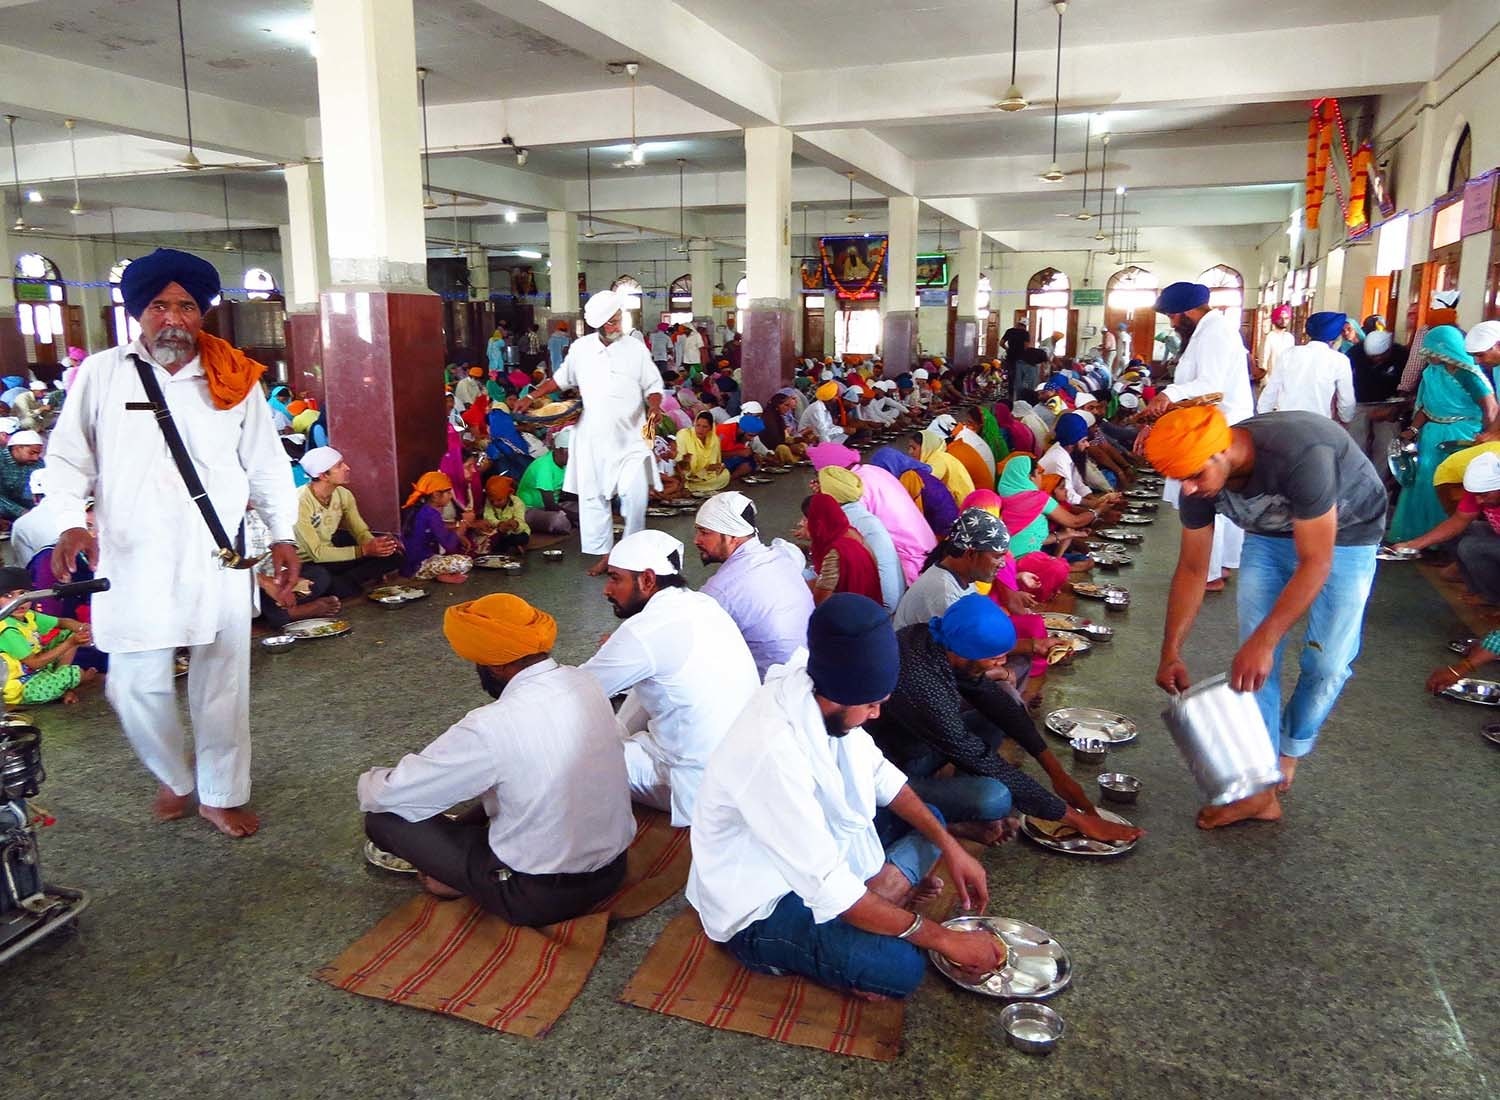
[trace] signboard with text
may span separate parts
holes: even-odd
[[[1082,288],[1073,290],[1072,297],[1072,303],[1074,307],[1081,307],[1100,306],[1104,305],[1105,293],[1102,288]]]

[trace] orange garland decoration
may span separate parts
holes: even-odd
[[[1355,155],[1351,171],[1351,187],[1350,206],[1345,218],[1346,226],[1353,236],[1365,231],[1368,227],[1366,211],[1369,174],[1373,158],[1372,148],[1369,143],[1364,143]]]
[[[859,298],[869,294],[870,288],[879,278],[884,265],[885,256],[888,246],[888,240],[880,243],[871,248],[868,254],[872,261],[869,274],[857,290],[851,290],[837,278],[825,244],[820,239],[819,246],[820,255],[827,277],[839,293],[848,298]]]

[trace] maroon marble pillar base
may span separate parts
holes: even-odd
[[[976,365],[977,359],[979,328],[977,319],[972,317],[958,317],[955,321],[951,367],[956,370],[966,370]]]
[[[322,368],[322,329],[320,314],[315,310],[308,312],[288,313],[285,320],[285,346],[288,370],[288,384],[295,392],[309,394],[318,401],[320,408],[326,408],[326,391]]]
[[[399,530],[399,510],[416,479],[425,471],[436,469],[446,446],[443,379],[444,351],[442,300],[432,293],[329,290],[321,296],[323,378],[331,441],[352,467],[351,485],[364,517],[377,532]]]
[[[19,331],[17,317],[13,310],[0,311],[0,376],[8,376],[15,375],[24,378],[28,377],[28,362],[25,342]]]
[[[745,331],[742,338],[741,359],[741,398],[765,403],[775,390],[791,385],[794,355],[793,337],[796,314],[789,305],[762,306],[753,301],[745,312]]]
[[[892,378],[911,370],[916,366],[917,329],[918,321],[916,311],[888,311],[883,318],[882,335],[882,359],[885,377]]]

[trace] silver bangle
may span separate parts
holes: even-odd
[[[914,914],[914,918],[911,924],[906,930],[899,934],[897,938],[903,940],[908,940],[921,929],[925,922],[922,914]]]

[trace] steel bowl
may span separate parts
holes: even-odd
[[[376,598],[373,602],[384,609],[393,610],[399,608],[408,602],[406,597],[397,595],[390,595]]]
[[[545,560],[554,561],[559,561],[563,559],[564,555],[564,551],[559,548],[549,548],[541,551],[541,555]]]
[[[297,641],[296,637],[287,634],[264,637],[260,643],[261,647],[269,653],[282,653],[290,650]]]
[[[1129,592],[1113,592],[1105,596],[1104,603],[1107,611],[1116,612],[1123,612],[1129,608],[1131,601]]]
[[[1097,782],[1103,798],[1107,801],[1123,804],[1136,804],[1143,785],[1138,778],[1122,772],[1108,772],[1097,776]]]
[[[1030,1002],[1016,1002],[1006,1006],[1000,1013],[999,1022],[1012,1046],[1021,1051],[1030,1054],[1046,1055],[1052,1051],[1065,1033],[1065,1026],[1062,1017],[1046,1005]]]
[[[1108,755],[1108,744],[1101,739],[1077,737],[1070,740],[1073,751],[1073,756],[1076,762],[1091,765],[1102,764]]]

